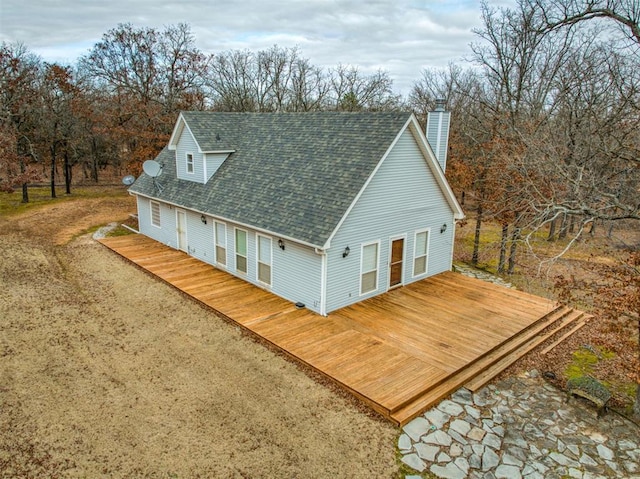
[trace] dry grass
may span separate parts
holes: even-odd
[[[398,470],[394,449],[398,429],[371,414],[363,413],[351,400],[316,381],[300,367],[262,345],[170,287],[120,259],[84,234],[98,225],[125,219],[135,208],[134,200],[117,187],[110,194],[59,201],[0,218],[0,247],[3,252],[0,280],[0,477],[227,477],[232,478],[319,477],[396,477]]]

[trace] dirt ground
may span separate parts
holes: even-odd
[[[112,197],[84,199],[57,203],[0,219],[0,477],[182,478],[199,477],[249,478],[373,478],[396,477],[398,469],[394,455],[398,429],[358,407],[348,397],[313,379],[308,373],[170,287],[132,266],[83,233],[93,226],[124,219],[135,210],[133,199],[121,193]]]

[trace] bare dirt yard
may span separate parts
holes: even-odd
[[[370,413],[279,354],[271,350],[200,305],[128,263],[90,238],[89,228],[125,219],[136,207],[121,187],[101,196],[58,201],[0,217],[0,471],[0,477],[182,478],[199,477],[250,478],[371,478],[398,477],[395,452],[398,429]]]

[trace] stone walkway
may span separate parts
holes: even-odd
[[[487,272],[467,265],[466,264],[456,263],[454,267],[454,270],[464,275],[485,281],[511,288],[514,286],[510,283],[497,276]]]
[[[510,378],[484,388],[474,395],[464,388],[406,425],[398,441],[403,462],[420,473],[429,472],[439,478],[498,479],[502,478],[553,479],[640,478],[640,427],[612,412],[607,412],[601,419],[597,418],[595,408],[579,399],[567,400],[567,396],[532,372],[521,377]],[[406,479],[434,476],[426,475],[407,475]]]

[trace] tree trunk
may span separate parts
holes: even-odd
[[[550,242],[555,241],[556,220],[557,219],[555,219],[551,221],[548,235],[547,240],[548,241]]]
[[[575,230],[575,215],[570,215],[569,229],[569,233],[573,234]]]
[[[596,225],[597,220],[595,219],[593,219],[591,223],[590,232],[589,230],[589,235],[593,237],[595,235]]]
[[[505,269],[506,257],[506,253],[508,237],[508,230],[509,226],[508,223],[503,223],[502,228],[502,232],[500,246],[500,253],[498,267],[497,272],[500,274],[504,273]]]
[[[93,138],[92,141],[92,176],[95,183],[98,183],[98,150],[95,138]]]
[[[64,159],[64,168],[65,182],[66,194],[69,195],[71,194],[71,187],[72,173],[67,148],[65,148]]]
[[[56,158],[56,147],[55,143],[50,147],[51,159],[50,182],[51,192],[51,198],[56,198],[55,181]]]
[[[567,235],[568,231],[567,216],[565,212],[562,216],[560,229],[558,237],[560,239],[565,239]]]
[[[515,262],[518,242],[520,238],[520,229],[519,225],[520,215],[517,215],[516,218],[513,231],[512,233],[510,250],[508,264],[508,268],[507,273],[510,275],[514,273],[515,267]]]
[[[483,208],[482,199],[478,203],[477,212],[477,216],[475,229],[474,244],[472,258],[471,262],[474,266],[478,264],[479,249],[481,226],[482,222]]]
[[[28,184],[29,183],[26,182],[22,183],[22,203],[28,203],[29,201],[28,188]],[[20,170],[23,175],[26,171],[26,167],[23,160],[21,158],[20,160]]]

